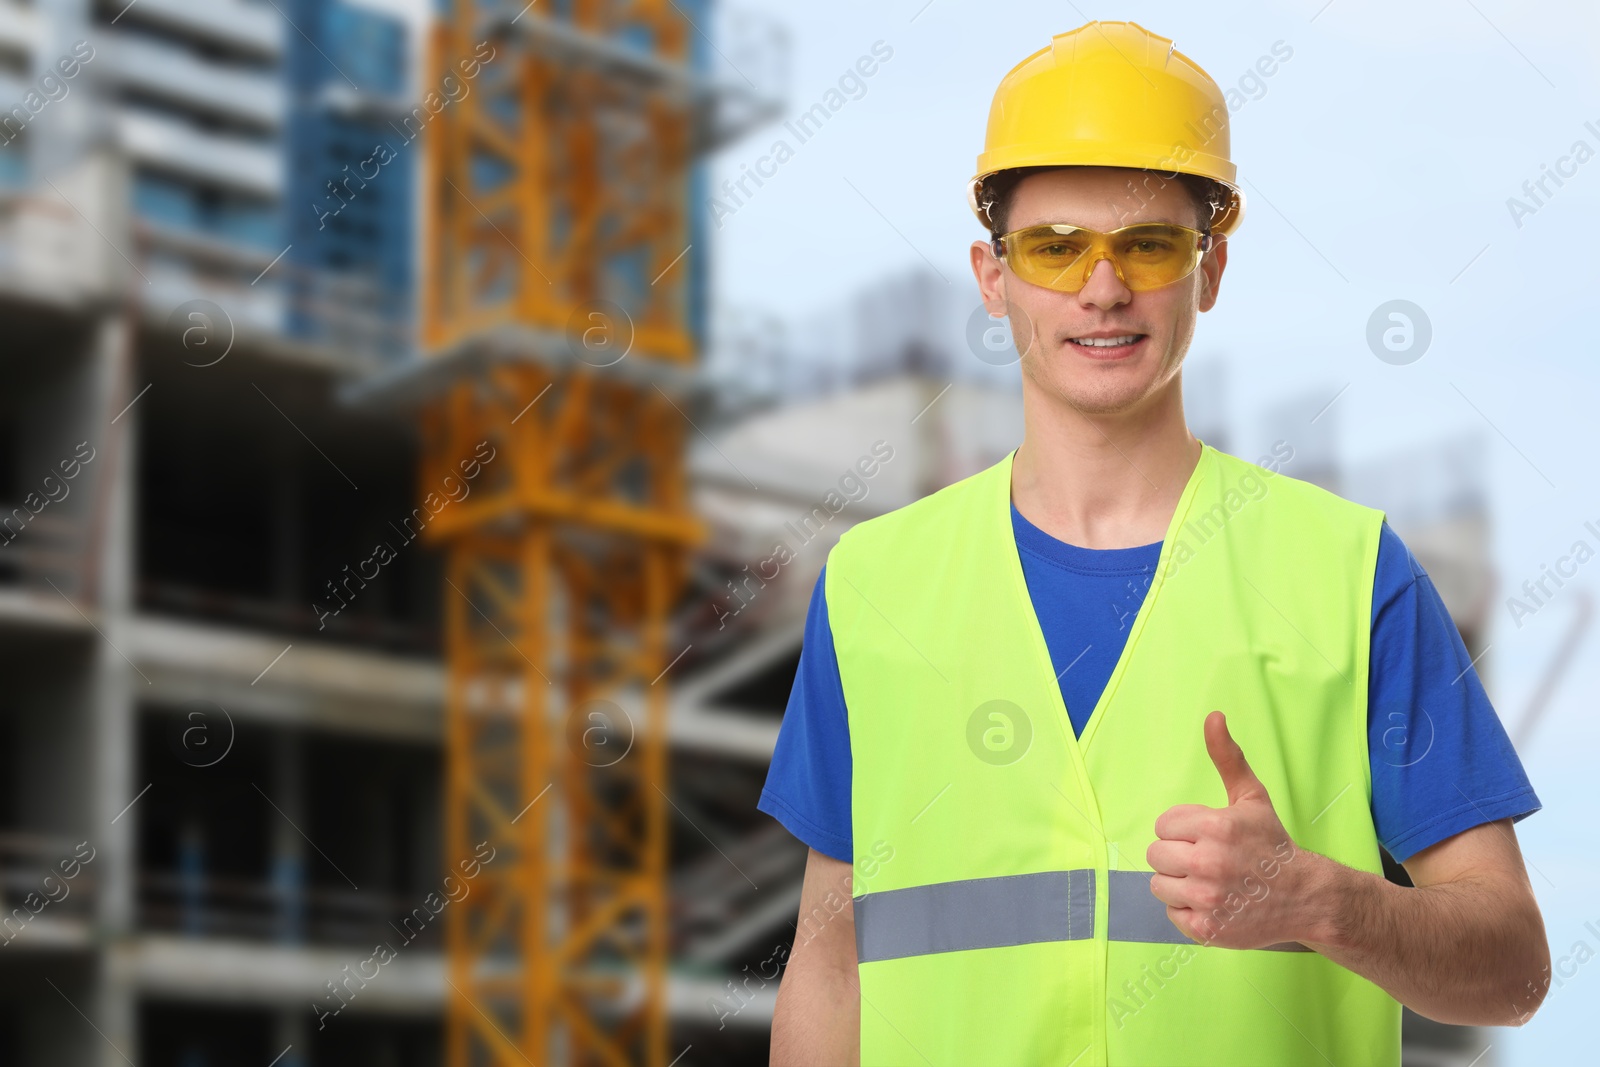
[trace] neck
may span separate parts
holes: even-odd
[[[1190,433],[1183,416],[1180,375],[1175,375],[1165,388],[1136,410],[1112,413],[1086,413],[1059,397],[1047,396],[1024,380],[1024,440],[1013,459],[1011,496],[1022,517],[1058,539],[1080,547],[1100,549],[1133,547],[1163,540],[1179,499],[1202,453],[1201,442]]]

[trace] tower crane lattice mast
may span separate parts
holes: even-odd
[[[692,279],[692,158],[773,111],[776,97],[719,87],[697,72],[694,52],[705,0],[578,0],[539,6],[448,0],[430,40],[429,83],[450,97],[430,117],[425,140],[421,338],[426,357],[411,385],[424,394],[420,488],[424,500],[451,496],[424,531],[447,555],[445,859],[452,869],[476,860],[479,872],[446,915],[448,1065],[666,1064],[666,672],[680,650],[669,646],[669,613],[703,529],[691,513],[685,472],[686,406],[698,353]]]

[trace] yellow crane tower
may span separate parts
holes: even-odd
[[[691,512],[684,463],[697,354],[691,307],[693,182],[694,155],[775,112],[775,96],[704,73],[706,0],[559,0],[535,4],[444,0],[429,45],[424,150],[420,339],[423,358],[402,377],[422,411],[420,494],[440,501],[470,478],[470,493],[438,511],[424,535],[447,554],[445,862],[481,864],[467,896],[448,908],[446,1046],[449,1067],[666,1064],[667,671],[682,650],[668,645],[668,617],[702,528]]]

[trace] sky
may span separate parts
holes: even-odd
[[[1226,361],[1234,410],[1248,414],[1290,396],[1323,390],[1339,421],[1342,459],[1357,464],[1469,430],[1487,434],[1495,564],[1500,580],[1485,672],[1489,691],[1508,727],[1525,711],[1541,672],[1577,613],[1577,588],[1595,589],[1600,557],[1585,563],[1542,609],[1517,623],[1503,600],[1582,540],[1600,552],[1600,487],[1594,438],[1600,371],[1593,321],[1600,264],[1600,114],[1600,10],[1593,4],[1491,0],[1259,0],[1234,3],[1047,3],[1030,0],[747,0],[736,9],[784,27],[789,48],[785,117],[805,112],[876,46],[879,63],[861,91],[712,232],[711,273],[718,308],[794,321],[837,313],[854,294],[883,277],[922,266],[947,279],[952,302],[977,306],[965,257],[979,230],[964,201],[995,84],[1019,60],[1090,18],[1129,19],[1169,39],[1225,88],[1238,85],[1263,55],[1290,52],[1231,115],[1234,157],[1248,202],[1215,309],[1201,317],[1189,361]],[[1575,962],[1578,942],[1600,956],[1600,822],[1593,783],[1600,749],[1596,631],[1589,630],[1522,759],[1546,809],[1517,825],[1559,972],[1569,970],[1529,1027],[1495,1031],[1493,1057],[1504,1067],[1592,1059],[1600,964]],[[1366,338],[1375,311],[1394,299],[1418,305],[1432,330],[1421,358],[1398,364],[1377,359]],[[712,157],[714,181],[738,177],[786,135],[780,122],[751,132]],[[720,77],[762,79],[730,39],[721,39]],[[1558,165],[1569,175],[1533,202],[1522,188]],[[383,4],[418,12],[420,0]]]

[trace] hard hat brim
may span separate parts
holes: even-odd
[[[1245,210],[1245,197],[1242,190],[1233,182],[1189,167],[1173,168],[1169,166],[1153,167],[1139,167],[1121,163],[1056,163],[1022,164],[1017,166],[1067,167],[1072,166],[1118,166],[1149,171],[1167,179],[1175,178],[1179,173],[1212,179],[1228,189],[1231,195],[1230,201],[1212,220],[1208,231],[1226,239],[1236,232],[1243,219]],[[1009,166],[977,173],[967,182],[967,199],[969,208],[980,223],[988,230],[990,223],[977,199],[983,182],[988,178],[1003,171],[1018,168]]]

